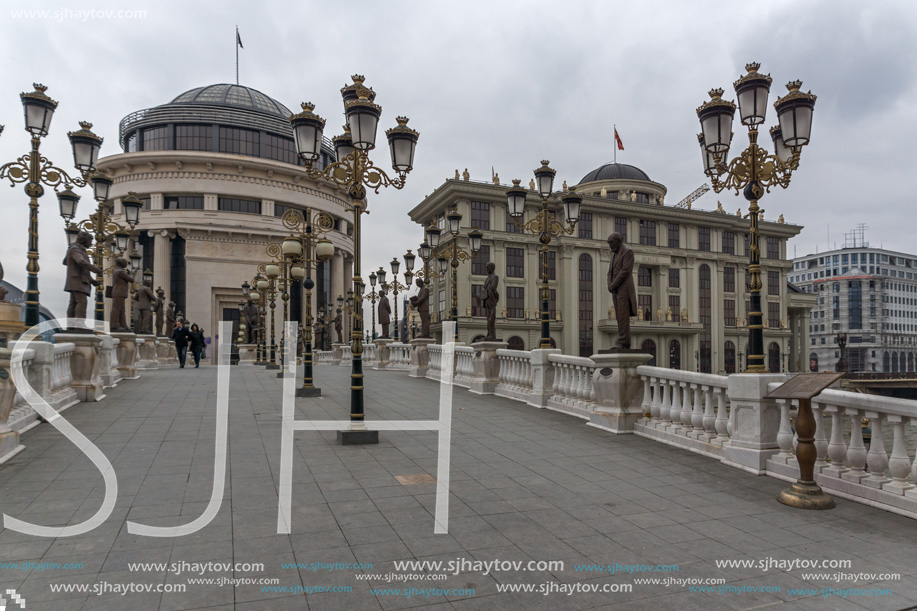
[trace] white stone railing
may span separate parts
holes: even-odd
[[[332,361],[332,351],[314,351],[313,354],[316,364],[330,365]]]
[[[589,419],[596,406],[596,396],[593,387],[593,375],[595,368],[595,364],[590,358],[556,354],[550,354],[547,359],[553,368],[553,383],[550,396],[547,402],[547,408],[572,414],[582,418]]]
[[[497,349],[497,356],[500,363],[500,371],[499,382],[496,387],[495,394],[517,400],[527,402],[533,390],[533,380],[531,360],[531,352],[505,349]]]
[[[351,367],[353,355],[352,352],[352,348],[350,344],[344,344],[341,348],[342,355],[340,365],[342,366]]]
[[[369,366],[377,364],[379,360],[378,346],[373,343],[363,344],[363,351],[362,360],[365,365]]]
[[[636,368],[644,384],[642,408],[647,417],[641,419],[635,427],[636,434],[654,438],[675,445],[679,445],[696,452],[703,453],[723,458],[723,444],[728,444],[734,425],[730,419],[731,414],[727,394],[728,376],[724,376],[646,366]]]
[[[33,365],[35,361],[36,351],[32,349],[27,349],[23,351],[22,365],[23,371],[26,377],[33,389],[40,389],[40,374]],[[13,404],[13,412],[15,413],[18,409],[23,407],[30,412],[34,412],[17,388]],[[16,429],[13,425],[14,417],[11,412],[10,419],[10,427]]]
[[[59,411],[78,403],[77,393],[71,386],[73,379],[71,368],[71,362],[76,346],[72,343],[53,344],[53,360],[51,367],[49,395],[46,399],[50,405]]]
[[[426,374],[426,378],[437,380],[441,379],[443,355],[443,345],[431,344],[427,347],[429,358],[428,368]]]
[[[411,365],[411,345],[398,342],[389,343],[389,364],[386,369],[399,370],[409,370]]]
[[[475,351],[471,346],[459,345],[455,345],[455,357],[456,369],[454,379],[454,384],[461,387],[468,388],[474,376],[473,361]]]

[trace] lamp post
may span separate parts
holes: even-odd
[[[457,299],[457,270],[461,261],[471,261],[480,250],[483,233],[474,228],[469,234],[470,253],[459,247],[458,242],[462,216],[454,205],[447,216],[448,230],[451,235],[451,239],[449,243],[441,247],[438,253],[439,273],[444,276],[449,266],[451,266],[451,309],[450,320],[456,323],[454,338],[458,338],[458,331],[457,320],[458,316]],[[430,234],[428,229],[428,238]]]
[[[541,268],[542,282],[541,319],[542,335],[539,348],[551,348],[549,306],[549,285],[548,246],[553,238],[572,234],[579,219],[582,199],[572,187],[562,198],[566,220],[566,225],[554,220],[548,208],[548,202],[553,190],[553,182],[557,172],[548,166],[549,161],[543,159],[542,166],[534,171],[538,194],[542,197],[542,207],[537,216],[522,224],[527,191],[520,186],[520,180],[513,180],[513,186],[507,190],[508,209],[517,228],[523,228],[538,236],[542,247],[542,264]]]
[[[366,186],[378,193],[381,187],[403,188],[407,175],[412,169],[415,149],[419,134],[407,126],[408,117],[397,116],[397,126],[386,131],[394,170],[398,177],[391,178],[369,160],[368,154],[374,148],[378,121],[381,115],[381,106],[374,103],[376,93],[365,86],[363,75],[353,75],[353,84],[341,89],[348,129],[334,140],[337,160],[323,169],[312,169],[312,163],[320,158],[325,120],[312,112],[315,106],[310,103],[302,103],[302,112],[290,117],[299,156],[306,164],[305,172],[312,178],[330,180],[347,191],[352,203],[354,232],[353,291],[357,304],[351,331],[352,352],[350,433],[337,433],[343,443],[378,443],[378,432],[366,432],[364,421],[362,354],[362,306],[363,284],[360,274],[361,252],[361,216],[366,207]]]
[[[275,262],[258,265],[258,272],[264,275],[264,289],[269,302],[270,312],[270,338],[268,362],[266,368],[270,370],[280,369],[280,367],[276,362],[275,319],[277,280],[280,274],[280,266]],[[269,254],[276,249],[280,249],[278,245],[274,243],[269,243],[267,247]],[[260,282],[258,287],[262,289]]]
[[[717,193],[727,189],[742,193],[749,202],[749,272],[750,276],[748,363],[745,373],[764,373],[768,371],[765,362],[761,292],[762,287],[759,242],[759,216],[763,211],[757,203],[772,186],[788,187],[792,172],[798,168],[802,147],[808,144],[816,95],[800,92],[802,81],[793,81],[787,84],[789,92],[774,103],[779,125],[770,129],[776,154],[769,154],[757,144],[758,126],[765,121],[767,100],[772,78],[758,72],[760,64],[750,63],[746,65],[747,74],[734,82],[741,122],[748,128],[749,146],[737,157],[726,163],[732,136],[732,125],[737,105],[722,98],[723,89],[714,89],[709,92],[711,99],[696,109],[702,131],[698,136],[705,171]]]
[[[269,287],[269,281],[259,272],[252,278],[249,296],[257,307],[258,325],[258,329],[256,337],[256,365],[267,366],[267,352],[265,342],[265,323],[266,315],[265,308],[267,297],[267,290]]]
[[[373,341],[376,336],[376,319],[375,321],[376,308],[375,304],[376,300],[376,292],[375,288],[377,283],[377,276],[375,272],[371,272],[369,276],[371,289],[370,291],[371,309],[372,310],[371,315],[372,326],[371,327],[372,330],[371,337]]]
[[[395,313],[394,324],[391,330],[391,336],[399,342],[401,339],[398,309],[398,294],[399,290],[407,292],[410,288],[410,282],[413,277],[413,273],[408,269],[405,273],[405,284],[401,284],[398,280],[398,275],[400,267],[400,262],[397,257],[392,259],[390,265],[393,276],[392,280],[389,284],[393,291],[393,297],[395,309]]]
[[[61,209],[72,206],[73,213],[79,197],[70,190],[71,186],[86,187],[89,183],[89,177],[94,171],[103,139],[90,131],[92,123],[80,122],[81,129],[68,133],[74,158],[74,165],[80,176],[72,177],[39,153],[42,136],[47,136],[53,115],[58,103],[45,94],[48,87],[35,83],[33,92],[19,94],[24,110],[25,128],[31,135],[31,151],[13,161],[0,166],[0,179],[7,178],[12,186],[25,182],[25,191],[29,199],[29,216],[27,266],[27,286],[24,297],[26,308],[25,326],[29,327],[39,324],[38,258],[38,217],[39,199],[44,193],[44,185],[57,190],[62,184],[65,190],[57,192]]]

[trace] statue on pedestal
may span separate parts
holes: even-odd
[[[87,299],[91,291],[93,280],[91,273],[100,274],[104,271],[92,263],[89,257],[87,249],[92,243],[92,235],[82,230],[78,235],[74,243],[69,246],[63,263],[67,268],[67,276],[64,290],[70,293],[70,300],[67,313],[68,318],[86,319]],[[71,330],[85,330],[80,328]]]
[[[661,307],[657,307],[657,313],[656,320],[659,321],[663,321],[663,313]]]
[[[139,314],[138,318],[137,329],[138,334],[152,334],[152,319],[151,312],[152,306],[155,296],[151,287],[152,280],[146,279],[139,290],[134,294],[134,300],[137,301]]]
[[[487,333],[484,341],[496,341],[495,325],[497,305],[499,301],[499,294],[498,290],[499,278],[495,273],[495,264],[492,262],[488,262],[485,267],[488,275],[483,286],[482,292],[479,298],[486,311],[487,323]]]
[[[343,325],[342,308],[337,308],[336,312],[336,316],[333,320],[335,329],[337,336],[337,343],[341,344],[343,341],[342,337]]]
[[[688,318],[688,314],[686,308],[682,308],[681,315],[681,322],[685,323],[689,322]]]
[[[466,167],[462,175],[464,181],[469,181],[470,179],[470,173],[469,173],[467,168]]]
[[[419,293],[415,296],[411,297],[410,302],[417,310],[421,320],[421,326],[420,337],[425,338],[430,338],[430,323],[429,300],[429,290],[426,286],[423,280],[418,278],[415,283],[420,289]]]
[[[155,320],[156,332],[156,336],[161,337],[163,336],[164,318],[164,308],[165,302],[164,298],[165,294],[164,290],[159,286],[156,291],[156,298],[153,304],[153,311]]]
[[[251,299],[248,299],[246,304],[243,308],[242,314],[246,323],[246,344],[257,344],[258,330],[260,330],[260,320],[258,308]]]
[[[378,314],[379,322],[382,328],[382,338],[390,338],[391,310],[391,306],[386,294],[385,290],[379,290],[378,295],[379,295]]]
[[[176,315],[175,310],[176,304],[173,302],[169,302],[168,307],[166,311],[166,327],[167,337],[171,337],[173,331],[175,326],[176,320]]]
[[[634,256],[633,250],[626,246],[620,233],[614,232],[607,239],[611,252],[611,257],[607,277],[608,290],[612,295],[612,300],[615,307],[618,332],[618,337],[615,346],[620,349],[630,349],[630,317],[637,314],[636,292],[633,278]]]
[[[666,310],[666,321],[671,323],[672,319],[672,310],[669,306]]]
[[[111,297],[112,299],[110,327],[113,332],[131,332],[126,316],[125,302],[129,295],[130,286],[134,281],[134,279],[127,270],[129,263],[127,259],[123,257],[118,257],[115,262],[116,267],[112,275]]]

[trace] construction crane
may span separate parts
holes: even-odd
[[[675,208],[685,208],[690,209],[691,203],[698,199],[703,195],[710,190],[710,187],[705,183],[699,187],[686,197],[676,204]]]

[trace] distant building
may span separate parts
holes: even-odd
[[[789,276],[790,281],[802,290],[817,296],[817,303],[811,314],[809,324],[810,336],[809,359],[811,371],[834,370],[840,355],[836,340],[839,333],[847,333],[847,359],[849,372],[914,372],[917,362],[917,255],[870,247],[861,238],[849,240],[846,248],[796,258]]]

